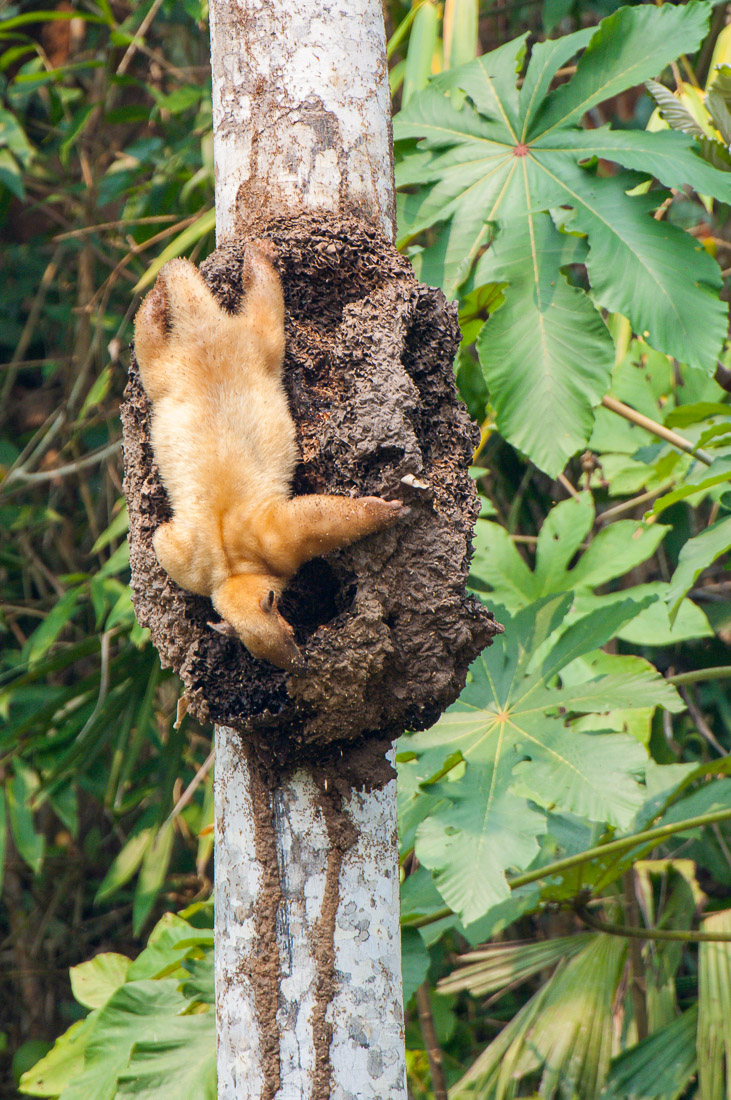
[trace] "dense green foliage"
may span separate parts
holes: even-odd
[[[729,983],[731,971],[731,708],[725,687],[731,594],[724,558],[731,544],[728,308],[731,100],[731,29],[703,3],[625,8],[550,0],[493,17],[470,0],[426,3],[389,5],[401,239],[419,274],[458,300],[464,338],[456,366],[461,392],[483,431],[473,470],[483,501],[470,582],[507,630],[475,663],[461,698],[432,729],[399,741],[403,948],[410,1084],[414,1098],[446,1095],[419,1025],[432,1019],[452,1097],[685,1097],[720,1100],[731,1086]],[[65,1097],[213,1096],[211,909],[191,903],[210,894],[211,779],[208,731],[174,717],[177,687],[134,622],[129,597],[116,409],[125,381],[124,349],[141,292],[169,254],[205,255],[212,246],[212,143],[204,7],[196,0],[159,5],[87,4],[51,12],[6,7],[0,26],[0,205],[4,220],[0,451],[0,867],[6,869],[0,924],[10,997],[0,999],[0,1027],[26,1094]],[[640,925],[652,930],[646,939],[621,934]],[[36,1060],[73,1020],[48,1057]]]

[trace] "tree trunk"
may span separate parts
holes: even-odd
[[[216,975],[219,1097],[234,1100],[401,1100],[406,1098],[398,893],[399,888],[395,780],[373,791],[354,791],[336,811],[335,793],[304,768],[272,790],[235,730],[216,727]],[[395,228],[389,97],[382,10],[379,0],[352,0],[338,5],[318,0],[271,0],[245,9],[233,0],[212,0],[211,13],[217,235],[219,243],[235,233],[238,217],[251,202],[269,209],[354,213],[391,239]]]

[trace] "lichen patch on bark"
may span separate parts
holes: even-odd
[[[287,311],[285,381],[301,454],[294,485],[295,493],[320,492],[400,498],[411,506],[404,522],[303,568],[286,591],[282,607],[307,661],[305,674],[292,676],[252,658],[237,640],[223,638],[207,625],[215,616],[210,601],[179,590],[158,564],[150,539],[171,513],[149,443],[149,406],[133,359],[122,413],[129,512],[133,599],[139,621],[149,627],[163,664],[173,667],[183,680],[193,714],[239,729],[262,765],[273,774],[310,761],[335,774],[344,746],[372,736],[382,743],[405,730],[427,728],[458,695],[471,661],[500,629],[485,608],[465,591],[478,500],[468,470],[477,433],[456,393],[452,365],[459,338],[455,309],[438,290],[418,284],[407,261],[371,227],[349,216],[269,216],[267,221],[247,226],[241,237],[217,249],[200,268],[221,305],[234,311],[244,292],[242,276],[246,239],[262,238],[275,244]]]

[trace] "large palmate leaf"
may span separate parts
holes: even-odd
[[[506,282],[505,303],[480,333],[476,346],[493,396],[493,404],[500,427],[513,444],[531,456],[536,464],[557,474],[564,466],[566,457],[585,443],[593,424],[592,409],[604,396],[615,353],[608,329],[585,292],[569,284],[559,269],[576,257],[577,238],[559,233],[548,213],[522,219],[509,234],[500,234],[485,256],[490,259],[490,271],[480,262],[485,282]],[[550,430],[536,433],[536,426],[551,409]]]
[[[494,600],[515,612],[538,599],[553,594],[572,592],[575,596],[570,615],[572,619],[629,597],[641,601],[654,594],[654,602],[620,627],[617,637],[649,645],[671,644],[685,638],[702,637],[712,633],[703,612],[680,592],[679,614],[672,625],[666,609],[668,584],[656,582],[598,596],[593,595],[595,589],[627,573],[652,556],[670,528],[656,523],[644,523],[632,520],[618,520],[602,528],[575,561],[576,556],[591,534],[596,511],[591,493],[582,492],[576,497],[556,504],[543,522],[535,549],[535,568],[529,567],[504,528],[488,520],[479,521],[476,530],[476,548],[472,566],[472,582],[475,587],[492,591]]]
[[[650,1097],[654,1100],[676,1100],[684,1094],[691,1079],[697,1070],[696,1039],[698,1011],[695,1005],[680,1016],[619,1056],[613,1061],[607,1083],[606,1100],[643,1100]]]
[[[421,139],[415,149],[408,148],[396,173],[400,187],[419,186],[418,192],[405,197],[400,207],[402,244],[439,222],[440,234],[417,258],[422,278],[440,283],[449,297],[483,284],[507,285],[504,303],[487,322],[477,344],[481,362],[495,405],[499,430],[548,472],[555,475],[590,436],[593,409],[608,386],[612,360],[611,342],[597,307],[625,314],[648,343],[690,365],[712,371],[726,332],[727,307],[719,301],[720,269],[699,243],[678,228],[650,217],[664,193],[627,194],[641,178],[654,177],[667,187],[686,187],[731,202],[731,177],[705,162],[692,133],[581,129],[581,118],[596,103],[656,74],[678,53],[694,49],[705,33],[710,7],[694,0],[687,5],[621,9],[594,30],[586,30],[534,47],[519,92],[516,79],[524,60],[525,36],[433,80],[394,120],[396,139]],[[553,92],[548,91],[559,66],[583,49],[574,78]],[[568,282],[563,272],[575,262],[586,262],[592,297]],[[611,177],[598,177],[594,163],[599,156],[630,170]],[[555,227],[551,214],[570,207],[569,234]]]
[[[415,849],[420,862],[432,871],[441,896],[469,924],[509,896],[505,870],[526,868],[539,854],[538,837],[546,831],[546,819],[540,808],[575,814],[602,823],[628,826],[645,797],[640,782],[648,758],[642,746],[625,733],[579,732],[571,725],[575,716],[666,704],[677,709],[677,695],[650,666],[627,673],[604,674],[585,681],[556,682],[564,667],[605,643],[638,608],[631,600],[589,615],[546,646],[563,621],[572,597],[555,595],[531,605],[512,619],[500,609],[501,621],[507,621],[506,633],[490,650],[489,661],[480,656],[471,667],[471,678],[460,698],[430,730],[402,739],[399,752],[400,776],[410,786],[409,811],[412,823],[417,820]]]
[[[517,1095],[539,1095],[550,1100],[555,1097],[598,1098],[610,1064],[614,1025],[612,1007],[627,948],[618,937],[596,936],[588,940],[578,954],[564,962],[478,1057],[467,1073],[449,1092],[453,1100],[473,1100],[484,1097],[493,1100],[511,1100]],[[517,1092],[518,1081],[541,1072],[540,1092]]]

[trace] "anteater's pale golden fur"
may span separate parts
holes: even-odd
[[[407,511],[399,502],[372,497],[360,498],[314,495],[291,498],[291,482],[298,456],[294,428],[282,380],[284,353],[284,310],[281,283],[272,265],[269,245],[249,244],[244,267],[246,294],[238,314],[231,315],[219,307],[195,266],[185,259],[167,262],[135,317],[135,350],[142,381],[152,405],[152,446],[174,517],[158,529],[154,537],[155,552],[163,568],[183,589],[210,597],[216,609],[252,654],[290,671],[302,666],[292,629],[276,607],[284,587],[303,562],[350,543],[397,520]]]

